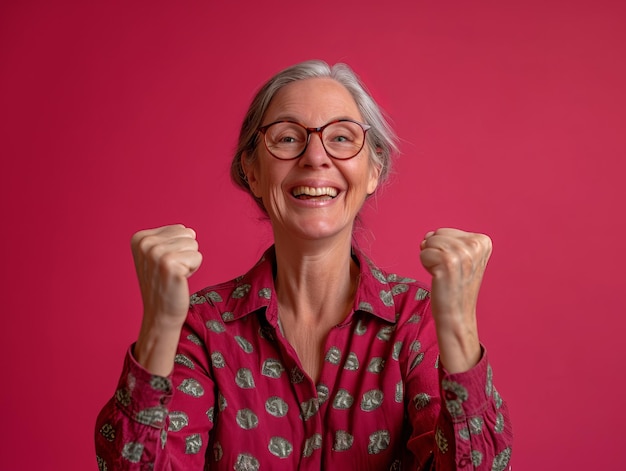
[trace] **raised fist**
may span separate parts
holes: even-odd
[[[132,237],[131,244],[137,274],[140,286],[144,308],[144,315],[166,326],[170,324],[182,326],[189,307],[189,290],[187,278],[191,276],[200,266],[202,259],[194,231],[181,225],[172,225],[138,232]]]
[[[182,225],[172,225],[138,232],[132,237],[131,245],[143,302],[143,319],[140,333],[134,352],[136,360],[154,374],[167,375],[171,370],[180,332],[185,321],[189,306],[189,291],[188,278],[197,271],[202,261],[194,231]]]
[[[476,309],[479,291],[483,277],[492,249],[491,239],[487,235],[465,232],[457,229],[443,228],[426,234],[421,244],[421,261],[424,267],[432,276],[431,306],[436,325],[442,359],[446,368],[463,370],[467,367],[453,367],[457,360],[462,360],[461,365],[467,360],[469,367],[478,360],[480,349],[477,330]],[[456,352],[446,362],[443,357],[448,355],[449,351]],[[463,353],[468,358],[464,360],[456,354]],[[451,346],[452,350],[447,349]]]

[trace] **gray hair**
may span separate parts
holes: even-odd
[[[371,126],[366,135],[366,144],[370,151],[370,160],[380,169],[379,184],[384,183],[390,173],[393,155],[398,152],[397,136],[387,121],[383,111],[377,104],[361,81],[348,65],[341,63],[330,66],[325,62],[320,60],[312,60],[299,63],[281,71],[264,84],[254,98],[242,123],[240,131],[237,149],[231,164],[231,177],[234,183],[252,196],[264,212],[266,212],[261,200],[253,195],[247,181],[241,160],[244,155],[248,164],[252,164],[256,158],[256,150],[258,142],[258,129],[262,124],[263,117],[272,99],[281,88],[291,83],[312,78],[330,78],[344,86],[351,94],[366,124]]]

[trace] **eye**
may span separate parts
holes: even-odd
[[[268,133],[269,139],[276,145],[287,145],[300,144],[306,140],[306,132],[299,126],[292,123],[278,123],[269,128]]]
[[[355,142],[358,137],[357,133],[353,126],[340,124],[336,124],[331,127],[327,128],[327,136],[326,138],[327,142],[335,143],[340,144],[347,144]]]
[[[297,142],[297,137],[293,136],[288,136],[286,135],[281,137],[276,141],[279,143],[293,143]]]

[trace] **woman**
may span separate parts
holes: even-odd
[[[231,171],[234,181],[252,195],[271,221],[275,243],[245,276],[198,292],[189,298],[188,279],[202,263],[193,229],[171,226],[138,232],[131,241],[144,304],[144,317],[137,342],[127,355],[117,392],[99,416],[95,434],[100,469],[236,469],[375,469],[509,469],[512,435],[506,407],[493,386],[491,369],[477,335],[476,303],[482,276],[492,249],[489,237],[446,228],[427,233],[421,244],[421,261],[432,277],[432,290],[414,280],[381,271],[354,245],[352,233],[360,208],[386,177],[395,147],[393,134],[372,98],[347,66],[308,61],[280,72],[260,90],[245,117]]]

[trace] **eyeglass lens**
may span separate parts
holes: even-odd
[[[363,147],[365,132],[359,124],[349,121],[340,121],[326,126],[321,133],[322,141],[326,152],[333,157],[339,159],[346,159],[354,157]],[[285,122],[273,123],[266,131],[265,138],[268,149],[275,157],[282,159],[290,159],[295,158],[301,154],[307,145],[308,130],[297,123]]]

